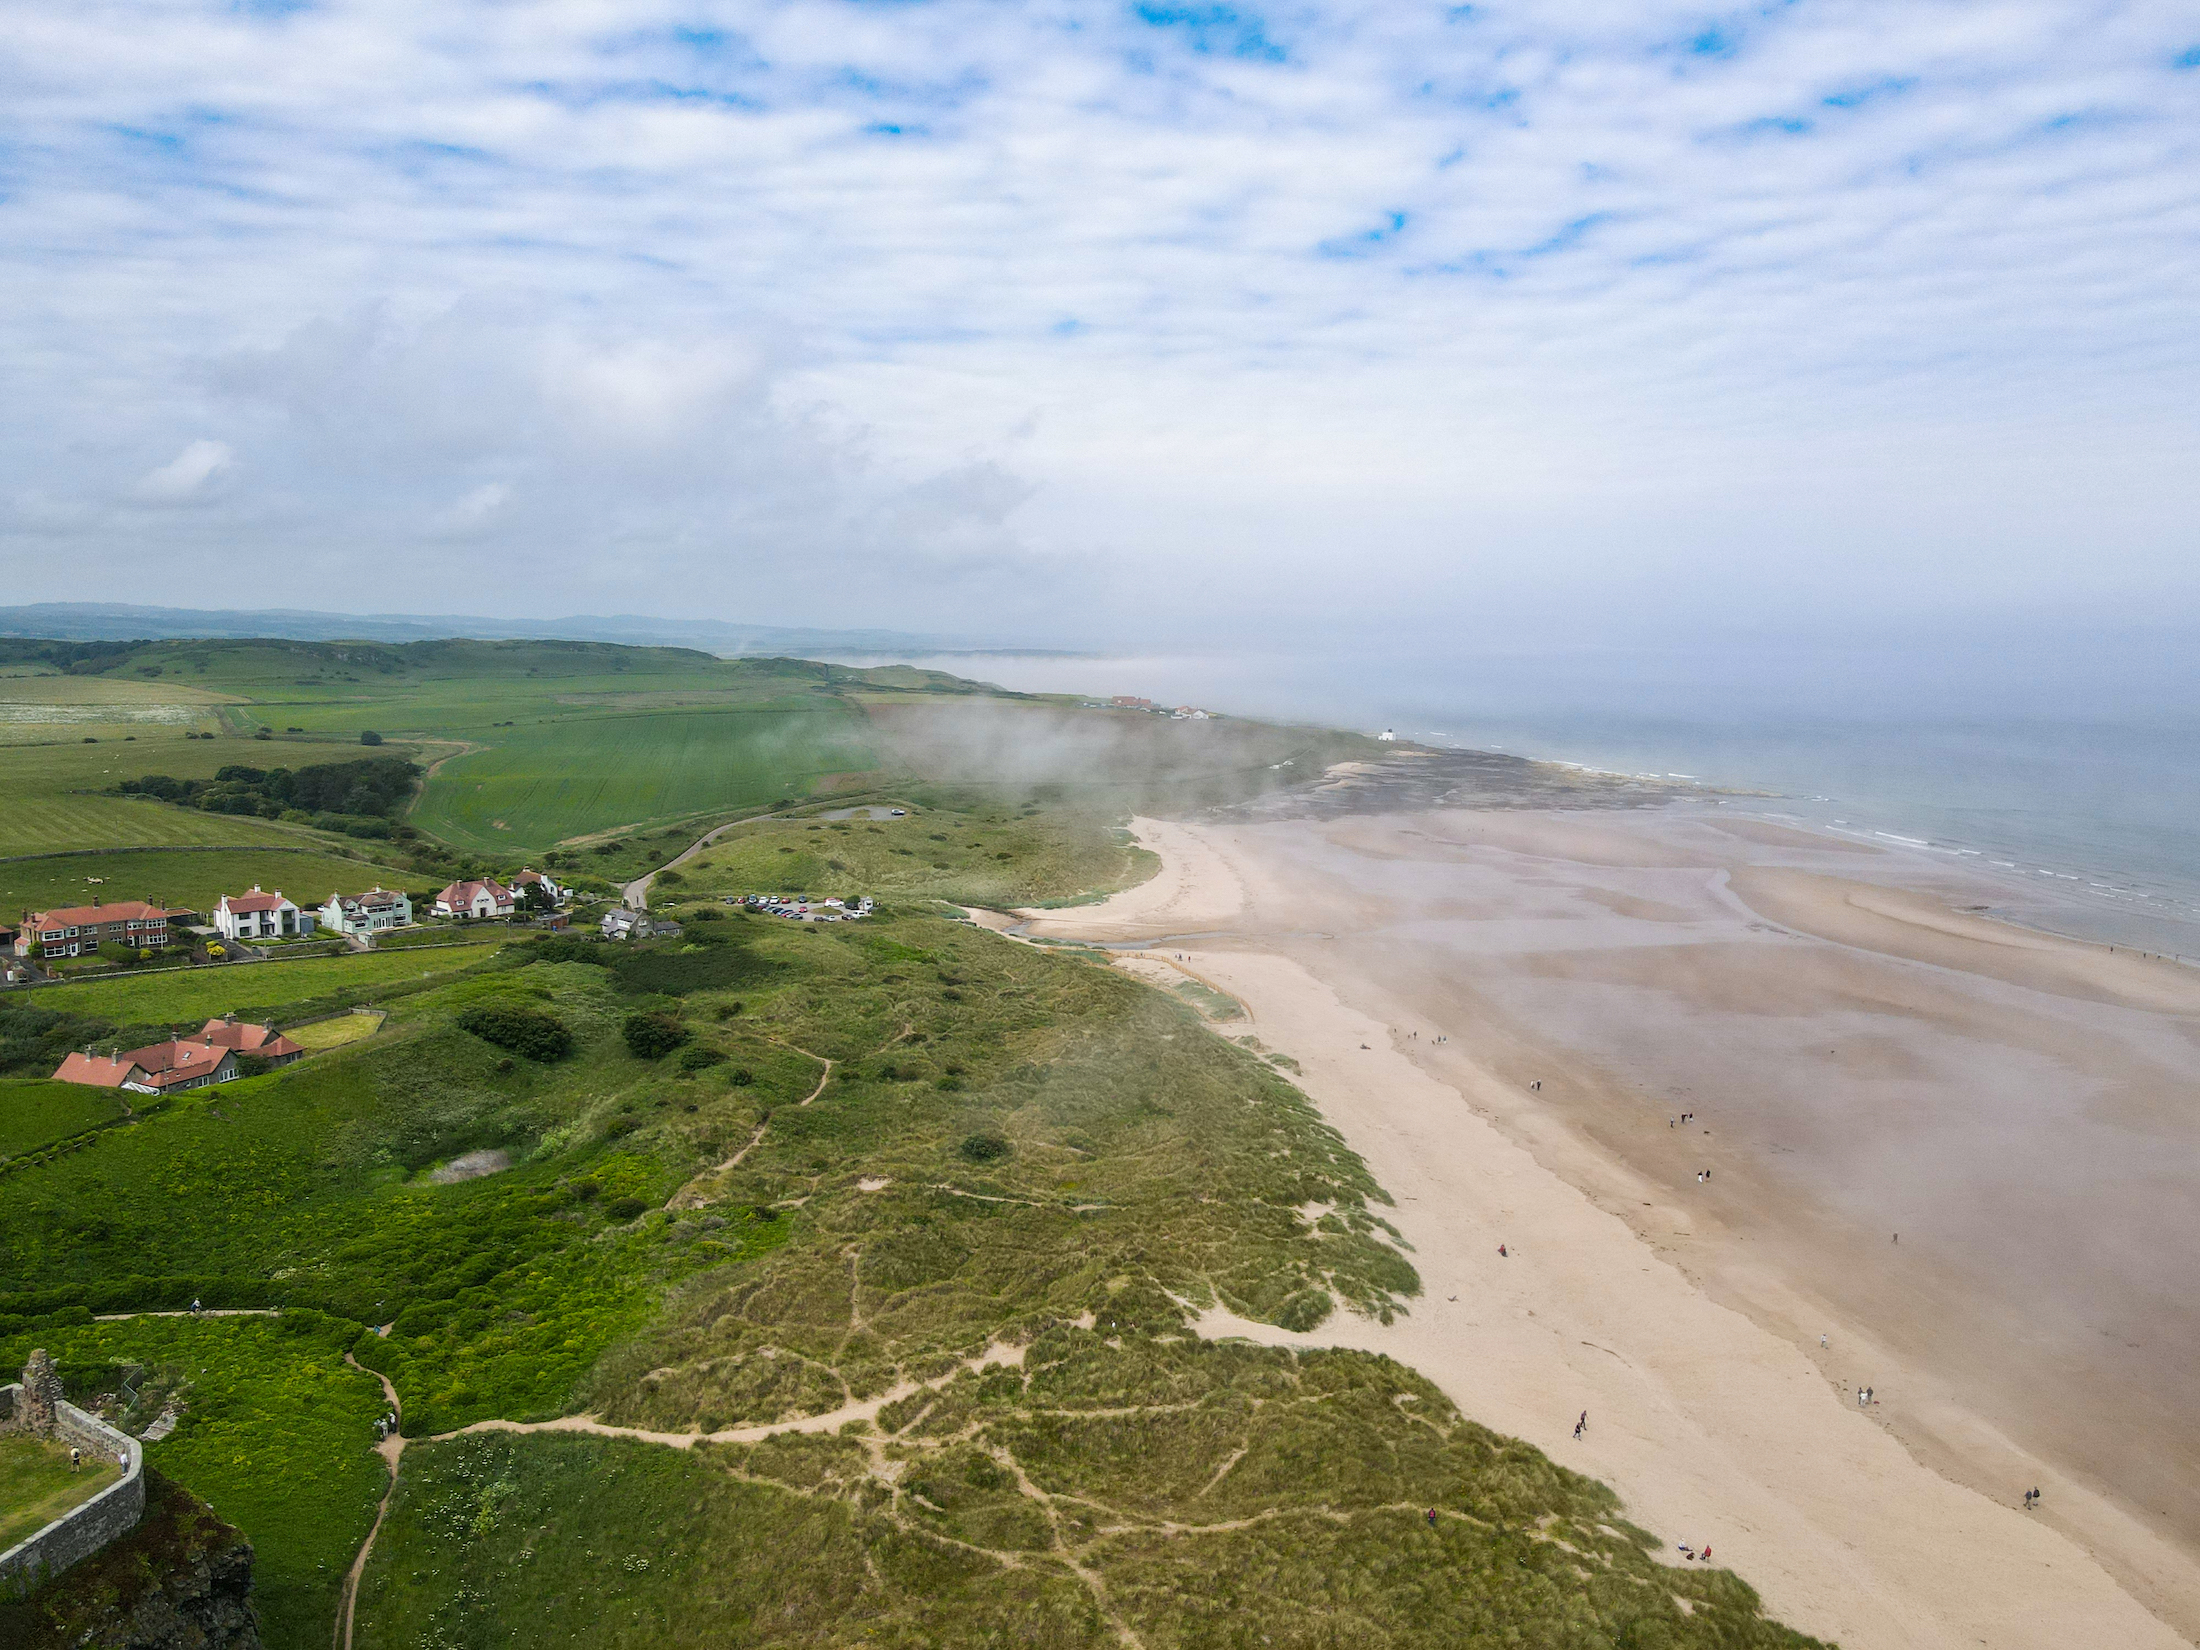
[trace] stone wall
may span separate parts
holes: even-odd
[[[124,1464],[123,1478],[0,1555],[0,1597],[23,1596],[136,1527],[145,1508],[145,1486],[140,1443],[63,1400],[53,1401],[51,1438]],[[0,1429],[21,1430],[32,1420],[32,1397],[21,1384],[0,1388]]]

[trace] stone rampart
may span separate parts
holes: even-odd
[[[141,1445],[131,1438],[62,1399],[53,1403],[52,1439],[82,1449],[88,1454],[122,1462],[123,1477],[0,1555],[0,1596],[23,1596],[134,1528],[144,1513],[146,1497]],[[29,1404],[22,1384],[0,1387],[0,1431],[16,1430],[28,1417]]]

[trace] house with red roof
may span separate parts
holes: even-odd
[[[220,1019],[210,1019],[202,1029],[201,1037],[210,1045],[221,1047],[277,1065],[288,1064],[302,1057],[305,1049],[267,1025],[240,1021],[233,1013]]]
[[[234,1080],[240,1075],[235,1050],[203,1036],[181,1039],[102,1057],[88,1051],[70,1054],[54,1074],[54,1080],[87,1084],[153,1094],[167,1094]]]
[[[246,894],[221,896],[212,913],[213,926],[230,941],[270,940],[311,935],[316,923],[315,914],[288,900],[279,890],[268,893],[255,884]]]
[[[163,950],[170,942],[169,921],[189,914],[140,901],[103,902],[95,899],[90,905],[24,913],[15,942],[15,954],[20,957],[64,958],[95,952],[102,942],[119,941],[140,949]]]
[[[453,882],[437,894],[433,909],[437,916],[471,918],[510,917],[513,913],[516,898],[510,889],[491,878]]]

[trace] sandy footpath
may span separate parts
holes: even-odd
[[[1303,844],[1309,827],[1193,828],[1139,820],[1136,832],[1165,862],[1156,879],[1102,905],[1030,915],[1032,933],[1106,940],[1171,938],[1148,956],[1175,959],[1247,1005],[1254,1034],[1301,1064],[1303,1086],[1398,1202],[1391,1213],[1423,1278],[1424,1295],[1390,1328],[1342,1314],[1308,1337],[1212,1315],[1207,1332],[1382,1350],[1435,1379],[1469,1415],[1613,1486],[1634,1519],[1669,1543],[1709,1544],[1790,1625],[1849,1646],[2173,1646],[2189,1642],[2111,1575],[2146,1576],[2148,1602],[2172,1620],[2200,1609],[2200,1580],[2185,1552],[2076,1479],[2055,1474],[1920,1375],[1781,1269],[1779,1249],[1729,1245],[1728,1276],[1750,1267],[1747,1313],[1707,1289],[1684,1261],[1720,1220],[1524,1095],[1513,1045],[1384,993],[1379,969],[1322,947],[1354,920],[1273,844]],[[1356,851],[1434,866],[1556,846],[1624,869],[1612,886],[1561,895],[1508,863],[1515,887],[1457,885],[1447,913],[1518,945],[1579,948],[1602,959],[1690,934],[1816,955],[1824,947],[1903,943],[2001,943],[2006,931],[1910,906],[1906,892],[1867,895],[1776,875],[1759,913],[1655,835],[1517,816],[1431,830],[1415,845],[1370,833]],[[1944,1446],[2049,1484],[2054,1517],[2028,1514],[1935,1470],[1929,1450],[1854,1403],[1837,1373],[1850,1365],[1902,1390]],[[2180,1008],[2184,981],[2118,968],[2080,982],[2110,1000]],[[2028,943],[2008,948],[2007,967],[2069,983],[2084,960]],[[1419,895],[1389,910],[1410,941]],[[1533,1052],[1557,1088],[1567,1069],[1546,1047]],[[1823,1327],[1835,1345],[1806,1355],[1807,1328]],[[1436,889],[1434,873],[1407,870],[1408,887]],[[1842,933],[1806,940],[1810,920]],[[1772,850],[1744,829],[1738,847]]]

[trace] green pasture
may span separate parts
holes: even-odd
[[[376,885],[400,886],[411,873],[383,864],[306,847],[290,849],[261,847],[213,850],[171,850],[50,856],[23,860],[0,860],[0,913],[122,900],[140,899],[190,911],[207,920],[222,894],[241,894],[254,885],[284,893],[302,907],[317,908],[333,891],[358,892]],[[190,817],[184,809],[167,810]]]
[[[125,1115],[120,1091],[77,1084],[57,1083],[42,1079],[0,1078],[0,1160],[77,1134]]]
[[[177,733],[127,740],[35,746],[0,745],[0,857],[50,854],[79,849],[253,844],[322,845],[328,840],[308,830],[274,821],[201,812],[141,798],[106,794],[122,781],[152,774],[205,779],[229,764],[300,766],[334,758],[332,747],[233,738],[186,740]]]
[[[234,1011],[245,1017],[279,1016],[285,1007],[326,997],[332,993],[418,983],[424,979],[449,975],[479,963],[494,952],[498,940],[485,940],[480,944],[417,953],[358,954],[156,971],[45,988],[26,995],[36,1007],[102,1017],[118,1024],[141,1025],[193,1022]]]
[[[79,1402],[91,1396],[83,1382],[113,1391],[126,1373],[145,1398],[137,1413],[116,1418],[141,1431],[170,1397],[180,1403],[180,1424],[166,1439],[144,1446],[147,1463],[188,1488],[253,1541],[255,1552],[253,1600],[270,1650],[319,1650],[329,1642],[341,1579],[370,1526],[388,1475],[373,1450],[372,1421],[386,1407],[373,1376],[346,1366],[341,1358],[360,1326],[303,1312],[283,1319],[152,1317],[41,1330],[0,1340],[0,1368],[10,1380],[33,1344],[47,1348]]]
[[[445,762],[430,781],[410,823],[448,843],[480,851],[528,853],[589,833],[726,812],[787,796],[806,796],[819,777],[873,766],[860,720],[844,706],[822,700],[792,708],[694,709],[592,716],[505,730],[493,747]]]

